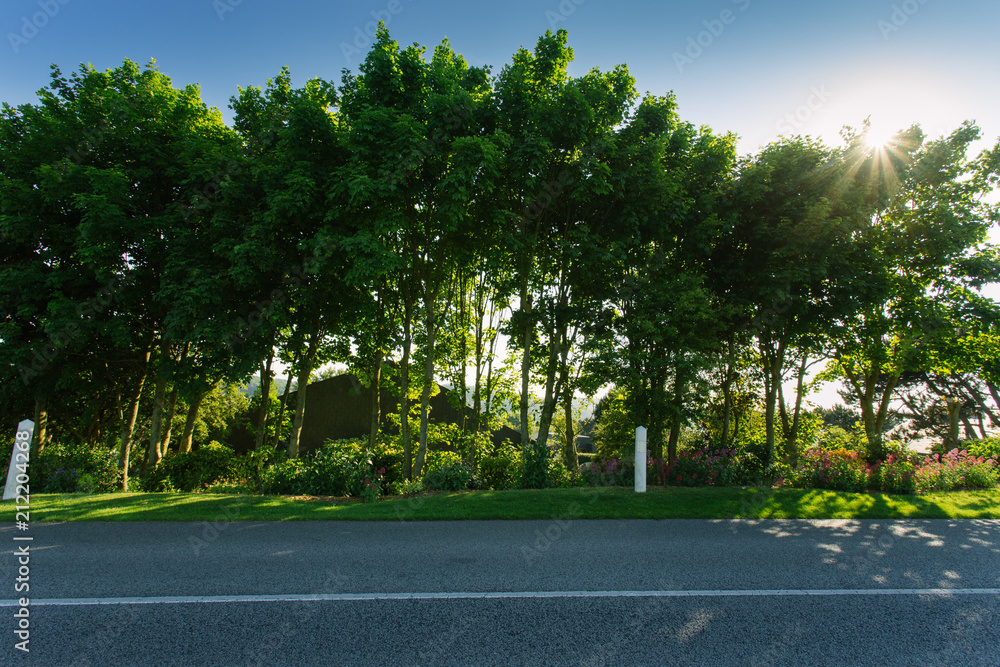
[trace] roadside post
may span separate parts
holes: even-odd
[[[17,497],[18,476],[19,472],[16,464],[21,461],[22,471],[26,470],[35,424],[30,420],[23,420],[18,426],[14,446],[12,450],[3,496],[3,501]],[[22,473],[22,477],[26,479],[27,475]]]
[[[647,429],[640,425],[636,430],[634,461],[634,481],[636,493],[644,493],[646,490],[646,469],[647,447],[646,439],[647,433]]]

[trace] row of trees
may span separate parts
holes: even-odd
[[[902,380],[964,377],[991,414],[997,413],[997,308],[980,290],[998,278],[998,253],[985,242],[999,211],[984,198],[997,187],[1000,147],[967,157],[980,131],[969,122],[947,137],[929,141],[915,125],[883,147],[867,145],[866,127],[846,129],[838,149],[804,137],[783,138],[753,156],[737,159],[734,136],[680,121],[673,95],[640,97],[625,66],[572,79],[566,32],[547,33],[494,76],[488,68],[471,67],[444,42],[428,57],[419,45],[400,49],[383,27],[358,74],[345,72],[339,85],[317,78],[296,89],[286,68],[265,86],[240,89],[232,99],[233,127],[201,102],[196,85],[178,89],[151,64],[63,75],[56,67],[37,105],[5,106],[0,121],[0,389],[6,415],[34,410],[43,441],[52,435],[98,444],[116,441],[127,474],[138,416],[149,420],[146,463],[155,465],[168,449],[174,413],[188,410],[179,448],[187,451],[201,401],[214,387],[260,375],[262,396],[269,396],[276,356],[290,368],[299,385],[286,449],[297,456],[309,377],[327,361],[345,361],[372,387],[391,385],[400,397],[405,476],[420,476],[428,445],[429,401],[438,379],[451,383],[473,408],[468,430],[486,429],[510,410],[525,446],[561,430],[567,463],[575,469],[573,402],[612,383],[624,392],[634,422],[648,425],[653,455],[674,458],[681,426],[709,414],[720,443],[730,442],[755,395],[766,415],[766,459],[793,451],[811,364],[829,358],[827,377],[843,377],[858,403],[873,456],[878,455],[889,406]],[[371,444],[386,419],[371,402]],[[260,447],[273,415],[262,409],[256,428]],[[957,380],[937,384],[959,403]],[[797,378],[796,396],[783,395],[787,378]],[[537,415],[528,415],[538,387]]]

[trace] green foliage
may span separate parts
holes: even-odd
[[[872,489],[888,493],[911,494],[916,492],[916,484],[915,473],[917,465],[914,460],[918,457],[905,455],[898,453],[890,453],[885,461],[877,464],[870,474],[870,485]]]
[[[972,456],[993,460],[995,462],[1000,462],[1000,437],[993,437],[982,439],[965,441],[962,446]]]
[[[120,487],[121,474],[117,464],[117,455],[113,450],[91,447],[80,443],[66,444],[53,442],[48,444],[39,455],[33,452],[30,468],[31,477],[40,492],[86,492],[107,493],[115,490]],[[9,450],[6,461],[10,461]]]
[[[393,485],[389,487],[391,494],[398,495],[415,495],[423,492],[426,488],[422,480],[407,480],[403,479],[398,481]]]
[[[955,449],[943,455],[934,454],[928,457],[917,468],[914,476],[916,490],[920,493],[969,489],[988,489],[996,487],[1000,478],[1000,472],[997,468],[996,461],[971,455],[966,451]]]
[[[647,479],[659,484],[683,486],[723,486],[752,484],[759,480],[760,474],[753,457],[747,454],[739,454],[735,449],[698,449],[680,452],[672,464],[662,460],[648,459],[647,464]]]
[[[595,444],[598,457],[605,460],[631,455],[634,445],[636,424],[628,409],[628,400],[624,391],[620,389],[612,389],[608,394],[599,404],[601,408],[593,440]]]
[[[839,403],[830,408],[821,408],[819,411],[823,421],[826,426],[837,426],[846,431],[851,431],[856,429],[861,419],[860,413],[856,410]]]
[[[471,468],[461,461],[445,463],[425,474],[422,480],[427,489],[439,491],[456,491],[477,488],[475,476]]]
[[[215,441],[211,441],[190,452],[167,455],[150,471],[142,478],[141,487],[147,491],[201,491],[221,480],[225,480],[233,476],[238,470],[235,453],[227,446]]]
[[[449,451],[440,451],[430,450],[427,454],[423,471],[425,475],[447,466],[456,465],[462,463],[462,457],[457,453]]]
[[[372,456],[366,454],[360,440],[342,440],[328,442],[306,459],[295,458],[280,462],[264,470],[260,487],[263,493],[281,495],[349,496],[370,500],[378,497],[385,487],[383,478],[387,470],[374,467]]]
[[[791,471],[790,477],[785,480],[789,485],[799,488],[811,488],[861,492],[867,490],[869,481],[869,470],[863,453],[844,449],[833,450],[811,449],[803,454],[797,467]]]
[[[521,466],[521,452],[519,448],[507,443],[496,448],[491,454],[482,457],[479,462],[479,476],[483,483],[485,488],[496,490],[514,489],[519,483]]]
[[[817,437],[816,446],[820,449],[828,451],[845,450],[861,453],[866,453],[867,443],[862,429],[856,429],[846,430],[838,425],[828,425],[821,430]]]
[[[548,447],[543,443],[529,443],[522,455],[522,461],[520,481],[520,488],[533,489],[548,488],[552,483],[549,475],[550,463],[550,453]]]
[[[607,459],[596,459],[581,475],[582,483],[589,486],[634,486],[634,465],[632,460],[613,458]]]

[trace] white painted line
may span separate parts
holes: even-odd
[[[927,589],[786,589],[735,590],[559,591],[495,591],[473,592],[426,592],[244,595],[81,598],[32,599],[29,606],[72,606],[146,604],[178,604],[300,602],[374,601],[486,599],[606,598],[650,597],[671,598],[696,597],[785,597],[808,596],[964,596],[972,595],[993,596],[1000,595],[1000,588],[970,588],[958,589],[931,588]],[[17,600],[0,600],[0,607],[19,607]]]

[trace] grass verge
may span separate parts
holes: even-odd
[[[931,518],[978,519],[1000,519],[1000,489],[909,496],[792,489],[690,488],[651,488],[643,495],[624,488],[581,488],[444,493],[409,497],[391,497],[368,503],[339,499],[194,493],[43,494],[31,496],[31,519],[36,522],[87,521],[209,521],[232,520],[261,521],[304,520],[497,520],[570,518],[591,519],[812,519],[847,518],[874,519]],[[15,511],[13,501],[0,502],[4,515],[13,520]]]

